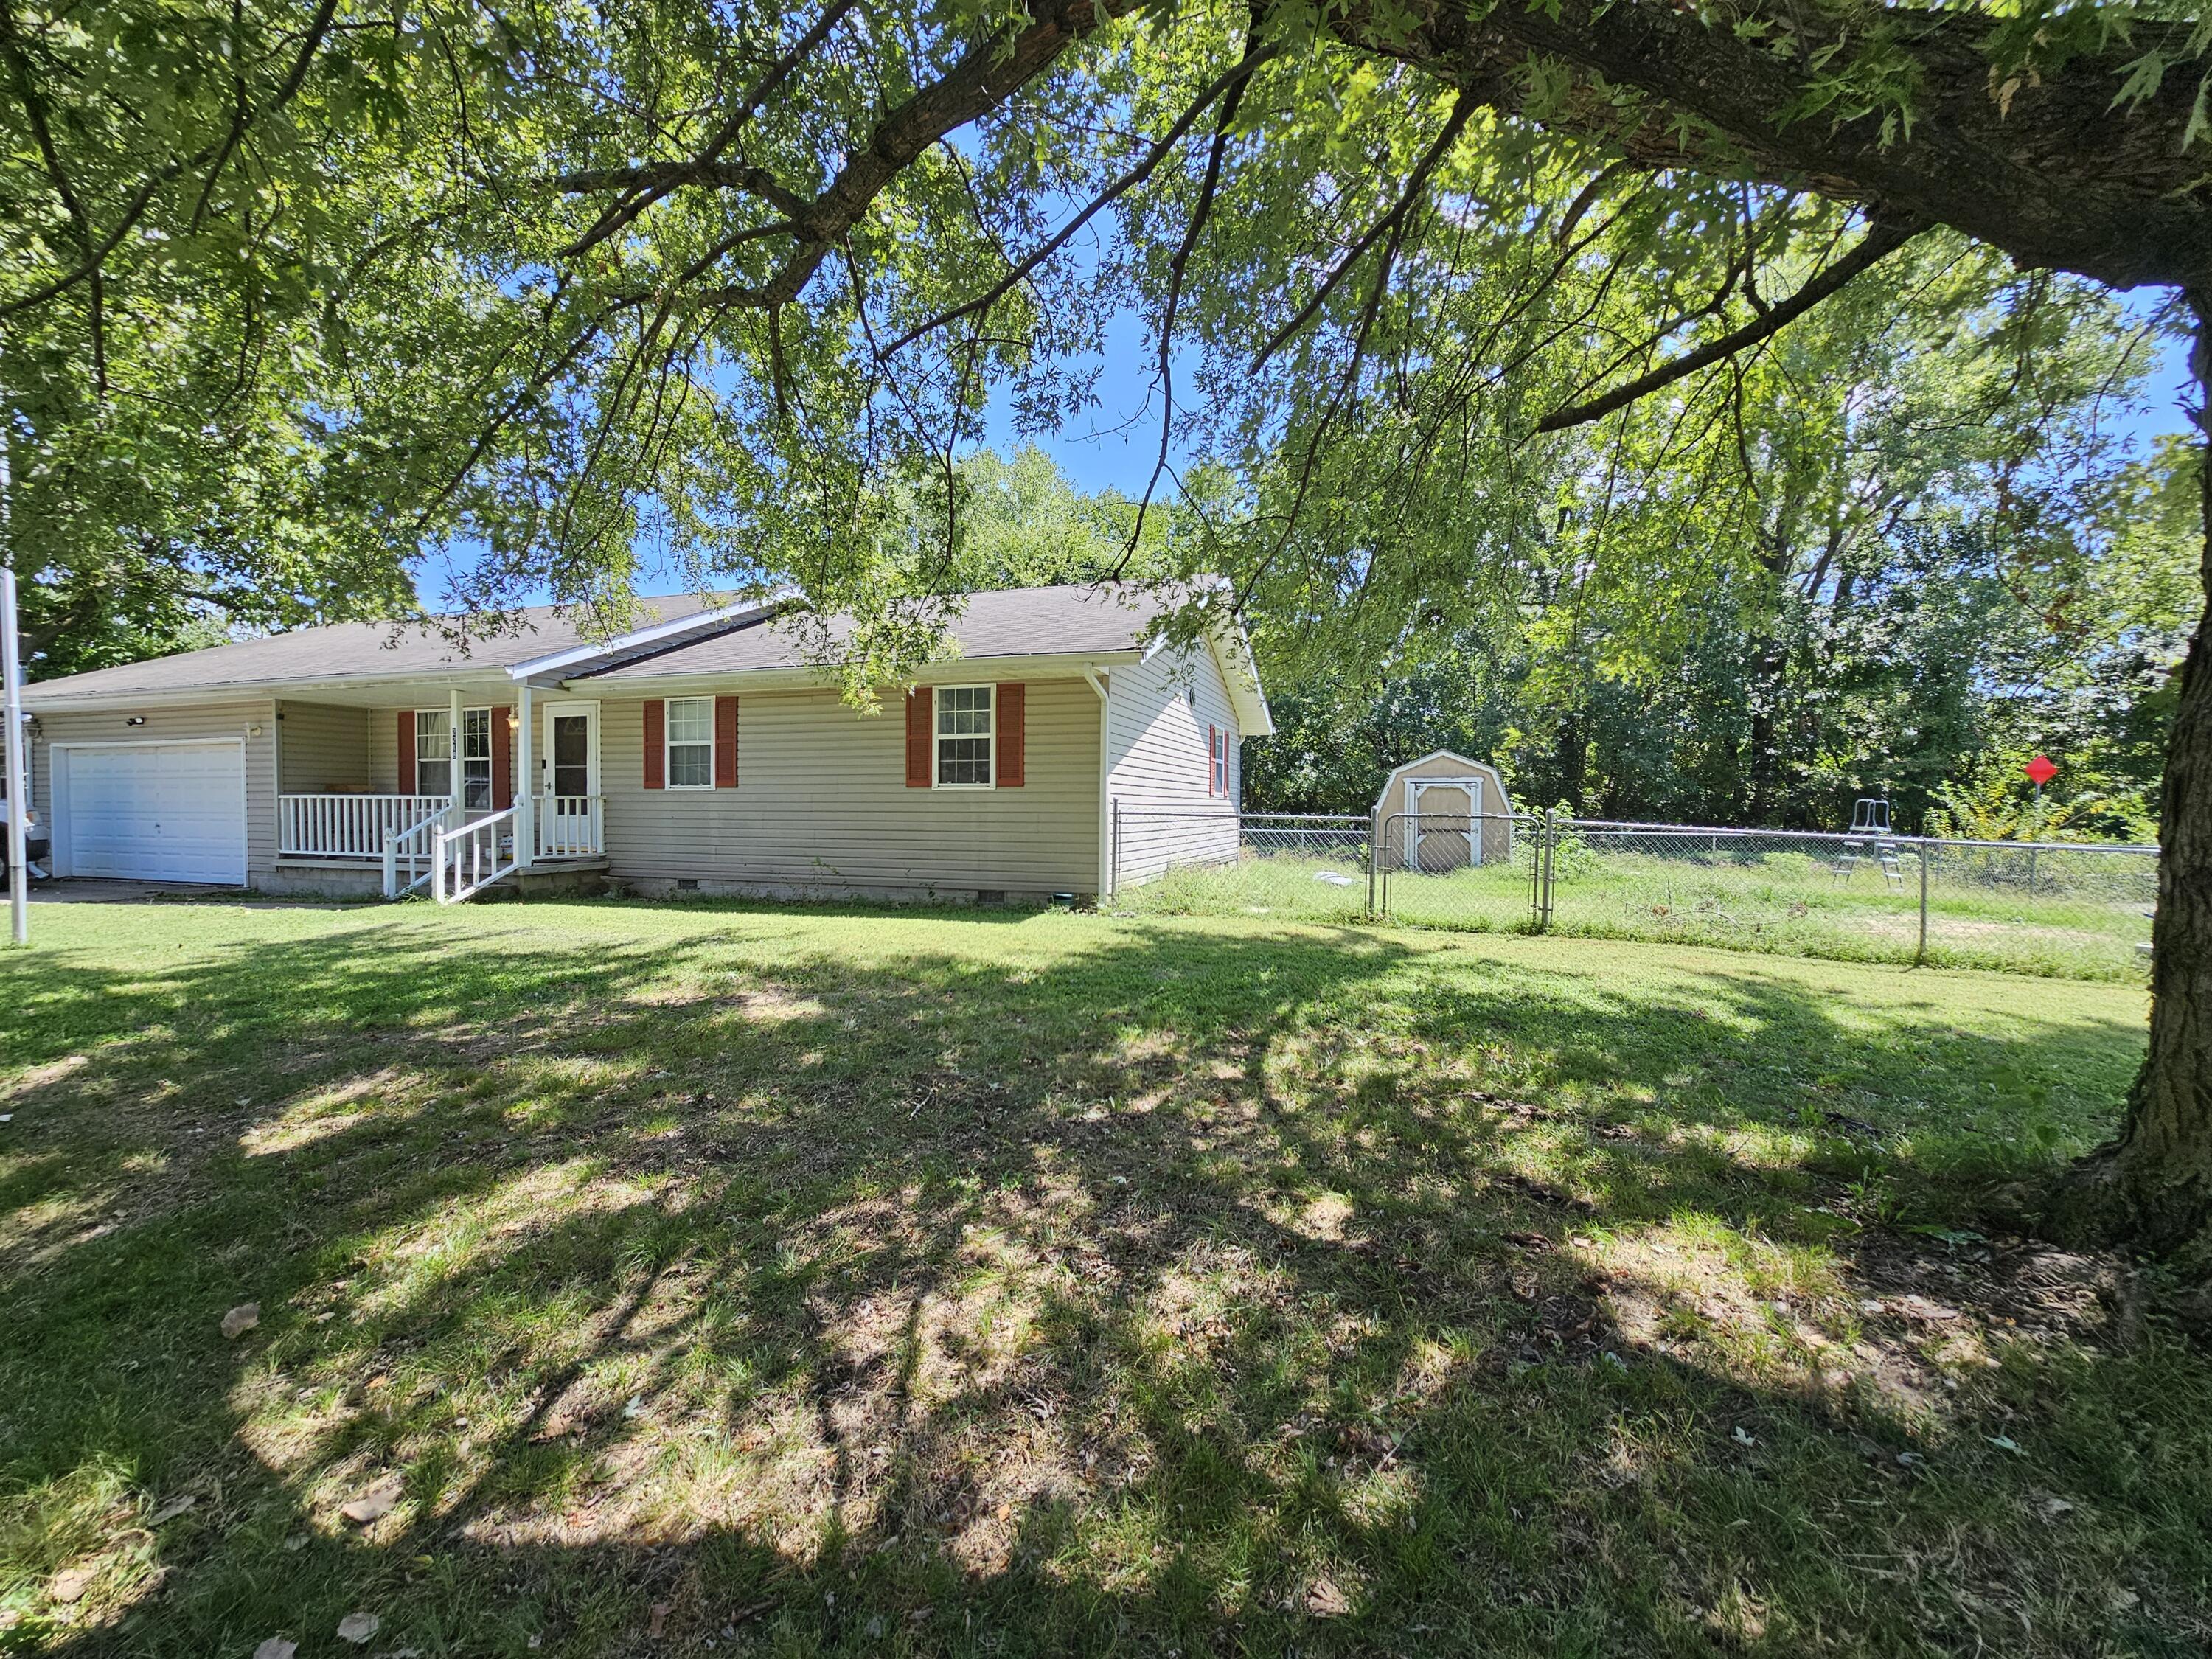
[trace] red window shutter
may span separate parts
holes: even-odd
[[[737,787],[738,784],[738,699],[736,696],[718,696],[715,700],[714,713],[715,744],[714,766],[714,787],[719,789]]]
[[[417,787],[416,741],[416,719],[415,710],[400,710],[398,716],[398,793],[410,795],[416,793]]]
[[[1212,796],[1218,793],[1216,760],[1218,753],[1218,727],[1209,724],[1207,728],[1208,769],[1208,794]]]
[[[647,700],[643,705],[643,787],[652,790],[664,789],[665,786],[665,714],[664,700]]]
[[[994,699],[997,736],[997,787],[1018,788],[1025,784],[1025,684],[1022,683],[1000,683],[995,689]]]
[[[513,733],[508,721],[514,712],[510,708],[495,707],[490,711],[491,730],[491,805],[494,811],[502,811],[514,805],[513,750]]]
[[[906,703],[906,787],[928,788],[933,782],[933,697],[930,687],[918,687],[908,692]]]

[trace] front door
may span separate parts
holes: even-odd
[[[546,707],[542,776],[541,846],[548,856],[599,853],[598,709],[596,704],[553,703]]]

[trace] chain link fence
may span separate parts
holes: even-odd
[[[2157,848],[2111,844],[1996,842],[1554,818],[1549,815],[1398,813],[1381,819],[1115,809],[1113,901],[1119,908],[1337,920],[1375,918],[1410,925],[1489,931],[1545,931],[1868,961],[1995,969],[2063,977],[2127,980],[2144,974],[2156,896]]]
[[[1334,921],[1358,920],[1375,913],[1370,818],[1354,816],[1240,814],[1231,810],[1135,811],[1116,805],[1112,823],[1114,896],[1120,908],[1179,914],[1244,914]]]
[[[1911,837],[1563,820],[1553,827],[1549,899],[1540,921],[1556,932],[1703,944],[1848,959],[1995,968],[2065,977],[2123,979],[2142,973],[2156,896],[2156,848],[2103,845],[1951,842]]]

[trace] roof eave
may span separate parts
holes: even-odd
[[[475,668],[450,668],[433,672],[330,678],[306,680],[286,678],[198,682],[188,685],[142,688],[73,696],[41,696],[36,683],[22,688],[22,704],[27,713],[99,712],[176,702],[201,702],[260,698],[309,698],[315,693],[380,690],[403,690],[414,685],[430,685],[443,689],[457,684],[495,690],[507,676],[496,665]]]
[[[1274,735],[1275,728],[1248,637],[1240,622],[1229,621],[1209,629],[1208,635],[1238,720],[1241,736],[1263,738]]]

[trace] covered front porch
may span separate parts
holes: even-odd
[[[339,693],[278,703],[276,851],[278,872],[288,884],[369,888],[393,898],[419,890],[444,902],[532,872],[588,872],[605,867],[605,805],[600,787],[599,712],[597,703],[540,690],[502,677],[398,691],[385,687],[350,702]]]

